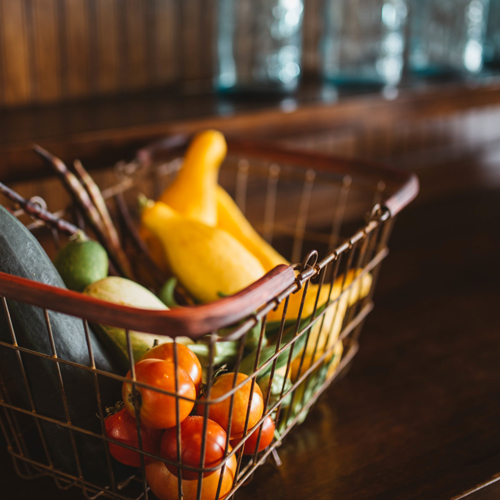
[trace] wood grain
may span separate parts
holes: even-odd
[[[147,53],[146,21],[145,12],[145,3],[141,0],[128,0],[123,8],[126,12],[125,19],[124,33],[126,33],[127,41],[127,46],[126,69],[128,76],[127,82],[128,88],[132,90],[142,88],[145,86],[148,80]]]
[[[67,91],[69,97],[82,97],[91,93],[90,78],[90,57],[88,8],[86,0],[64,0],[65,43],[67,44],[67,59],[65,62],[65,68],[67,83]]]
[[[179,71],[179,47],[175,44],[178,37],[178,32],[181,28],[176,21],[176,12],[177,6],[175,0],[155,0],[154,7],[154,14],[155,22],[153,30],[155,47],[153,63],[154,67],[154,83],[158,85],[174,82]],[[152,27],[147,28],[152,30]]]
[[[82,317],[82,310],[86,308],[85,319],[90,321],[160,335],[168,335],[172,337],[189,336],[195,339],[212,332],[230,326],[247,317],[292,285],[296,279],[292,266],[279,265],[264,276],[243,290],[229,297],[225,297],[213,303],[190,307],[177,308],[166,311],[154,311],[123,306],[100,300],[68,290],[47,285],[0,272],[0,294],[5,297],[68,314]]]
[[[34,31],[34,42],[35,64],[36,71],[35,75],[36,95],[38,102],[50,102],[55,100],[61,96],[61,82],[59,77],[61,70],[61,61],[59,55],[60,35],[57,12],[57,0],[38,0],[33,3]]]
[[[106,94],[115,92],[121,88],[120,73],[120,58],[118,12],[119,7],[118,0],[100,0],[96,3],[97,11],[96,15],[97,27],[96,37],[98,42],[97,50],[99,91]]]
[[[217,33],[215,19],[218,0],[0,0],[0,51],[0,106],[12,106],[73,100],[96,95],[122,94],[142,89],[151,89],[167,84],[183,86],[190,92],[209,87],[214,71],[214,46]],[[320,0],[308,0],[305,4],[303,28],[303,73],[319,76],[319,57],[318,46],[322,29]],[[252,29],[247,22],[248,14],[242,21],[239,31]],[[250,40],[247,35],[241,42],[246,48],[240,53],[247,54]]]
[[[200,78],[200,65],[201,59],[200,48],[206,44],[210,44],[210,41],[201,39],[201,26],[204,21],[201,17],[200,0],[184,0],[181,4],[181,14],[180,23],[181,28],[182,66],[182,78],[186,80],[191,80]]]
[[[3,68],[4,89],[2,90],[4,102],[9,105],[18,105],[30,102],[31,98],[31,92],[29,66],[29,51],[27,30],[25,12],[25,0],[19,0],[14,1],[8,0],[2,0],[0,3],[0,22],[1,20],[0,32],[3,40],[1,46],[3,50],[2,58]]]

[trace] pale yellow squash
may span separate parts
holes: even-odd
[[[191,218],[184,217],[161,201],[150,205],[143,210],[141,219],[143,225],[160,239],[168,262],[173,272],[187,291],[194,297],[202,302],[212,302],[225,295],[230,295],[241,290],[263,276],[265,271],[258,259],[230,234],[222,229],[209,226]]]

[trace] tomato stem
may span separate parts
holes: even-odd
[[[106,416],[109,416],[115,414],[119,412],[123,409],[124,405],[124,403],[123,401],[119,401],[112,407],[106,407],[105,410]]]

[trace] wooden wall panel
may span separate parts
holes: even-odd
[[[215,20],[217,0],[0,0],[0,106],[17,106],[84,98],[88,96],[116,94],[173,84],[201,83],[207,86],[212,78],[214,38],[216,34]],[[307,74],[317,72],[319,66],[317,47],[321,31],[320,0],[306,0],[304,13],[303,72]]]
[[[34,85],[35,99],[41,102],[53,101],[58,99],[61,94],[60,34],[58,18],[58,11],[57,0],[36,0],[33,4],[33,29],[34,69]]]
[[[16,105],[31,101],[31,95],[29,65],[29,52],[25,8],[26,4],[24,0],[0,0],[0,31],[2,38],[2,43],[0,44],[2,51],[1,61],[3,66],[3,78],[4,88],[1,90],[3,95],[1,100],[7,105]]]
[[[120,39],[119,32],[119,17],[118,13],[120,0],[97,0],[95,12],[95,38],[97,41],[97,71],[98,91],[103,94],[117,92],[121,87],[120,47],[119,43]]]
[[[65,87],[68,97],[82,97],[91,94],[90,77],[90,56],[89,51],[90,45],[89,20],[87,0],[63,0],[62,5],[63,19],[59,21],[64,24],[64,36],[66,44],[65,59],[63,62],[63,75]]]
[[[200,49],[202,41],[201,38],[201,5],[199,0],[184,0],[181,4],[181,10],[182,14],[181,21],[182,28],[181,32],[182,36],[182,77],[188,80],[200,78]],[[206,40],[202,43],[208,43]]]
[[[178,3],[174,0],[155,0],[153,9],[155,21],[154,27],[154,56],[152,61],[154,72],[153,71],[154,84],[159,85],[166,83],[173,83],[179,73],[179,48],[176,43],[178,39],[181,28],[176,19],[178,19]]]
[[[126,17],[126,26],[122,28],[126,35],[127,42],[126,47],[126,52],[128,56],[126,59],[126,75],[127,87],[134,90],[146,87],[149,79],[147,63],[147,52],[148,48],[146,42],[145,7],[147,2],[140,0],[128,0],[125,7]]]
[[[214,54],[216,30],[216,16],[217,0],[203,0],[201,3],[201,62],[200,60],[201,77],[204,78],[211,79],[213,74],[214,62]]]

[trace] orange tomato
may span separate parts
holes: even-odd
[[[250,400],[250,395],[252,387],[252,380],[242,373],[237,373],[236,384],[237,385],[247,379],[249,380],[234,394],[234,400],[230,434],[231,438],[243,435],[248,409],[250,408],[249,412],[248,429],[253,428],[258,421],[262,416],[264,407],[263,395],[260,388],[256,382],[253,386],[253,392]],[[228,396],[218,403],[208,403],[209,408],[208,417],[216,422],[220,425],[228,432],[229,424],[229,412],[232,397]],[[210,400],[216,400],[222,397],[233,389],[234,373],[225,373],[217,378],[211,389],[210,396]],[[197,404],[197,415],[204,416],[205,408],[205,404]]]
[[[169,471],[164,463],[160,461],[153,461],[145,465],[146,473],[146,478],[149,485],[155,496],[160,500],[179,500],[178,487],[178,483],[179,479]],[[212,474],[202,479],[202,483],[201,500],[214,500],[216,499],[221,469],[219,469]],[[221,500],[228,494],[232,487],[237,464],[236,457],[233,455],[226,463],[223,475],[219,498]],[[197,500],[198,480],[190,480],[182,479],[183,500]]]
[[[184,420],[192,410],[196,396],[196,390],[192,379],[182,367],[175,367],[173,362],[156,359],[145,359],[135,364],[136,380],[172,393],[176,393],[175,374],[177,369],[178,377],[178,394],[192,400],[179,399],[179,415],[180,421]],[[176,414],[176,397],[172,396],[150,389],[145,388],[137,385],[139,411],[141,424],[152,429],[163,429],[175,426],[177,421]],[[132,384],[124,382],[122,386],[122,395],[125,406],[128,412],[135,417],[135,411]],[[132,378],[129,371],[126,378]]]
[[[197,356],[187,347],[177,343],[177,363],[182,368],[190,375],[196,387],[198,387],[202,380],[202,369],[201,364]],[[162,359],[162,360],[174,362],[174,343],[166,343],[160,344],[147,351],[141,358],[141,360],[148,359]]]

